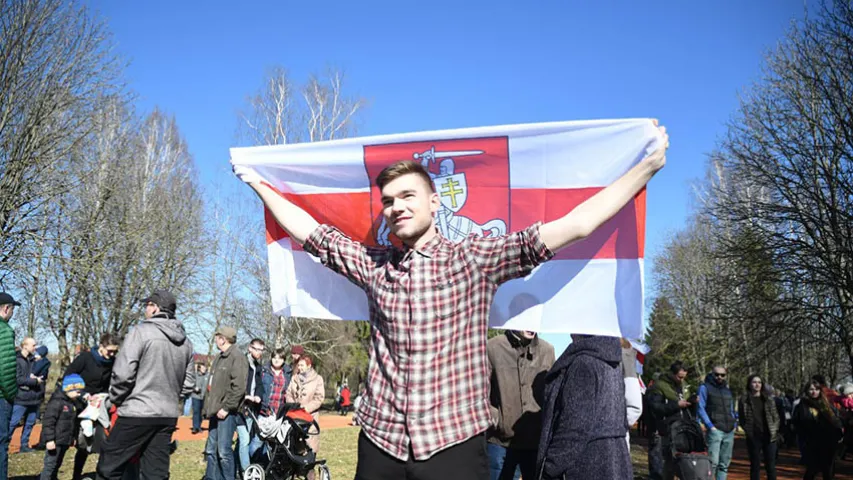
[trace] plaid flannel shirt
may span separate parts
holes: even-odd
[[[349,238],[333,227],[321,224],[306,240],[304,250],[319,258],[324,265],[343,275],[366,292],[369,304],[371,328],[371,344],[366,392],[356,414],[367,438],[394,457],[406,462],[411,452],[416,460],[424,460],[444,449],[465,441],[487,430],[490,423],[489,404],[489,371],[486,348],[489,312],[497,287],[507,281],[525,276],[553,255],[541,240],[538,223],[510,235],[485,238],[471,236],[456,245],[438,234],[418,250],[366,246]]]

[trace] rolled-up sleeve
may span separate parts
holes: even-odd
[[[473,261],[493,283],[499,285],[513,279],[525,277],[537,266],[551,259],[554,254],[544,243],[539,232],[540,221],[525,229],[511,234],[493,237],[470,237],[465,240],[468,244],[468,251]]]
[[[344,276],[359,287],[365,287],[378,260],[387,254],[387,249],[380,247],[368,247],[359,242],[353,240],[337,229],[328,225],[319,225],[309,236],[304,243],[304,250],[310,254],[318,258],[323,265]]]

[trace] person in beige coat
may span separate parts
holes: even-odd
[[[286,396],[287,403],[299,403],[301,407],[311,414],[316,421],[319,415],[319,411],[325,397],[324,380],[313,368],[313,359],[308,355],[302,355],[299,359],[296,365],[296,375],[294,375],[287,389]],[[308,439],[308,445],[314,452],[318,452],[319,442],[319,435],[310,435]]]

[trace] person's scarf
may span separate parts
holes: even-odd
[[[821,415],[823,416],[832,423],[834,415],[827,400],[820,398],[815,399],[807,396],[804,396],[801,401],[811,410],[814,417]]]
[[[107,358],[102,356],[99,351],[99,348],[96,346],[90,350],[95,361],[101,366],[111,366],[114,362],[114,358]]]

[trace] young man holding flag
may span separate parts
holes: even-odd
[[[418,162],[398,162],[384,169],[375,180],[381,193],[382,217],[394,235],[403,242],[403,249],[392,246],[369,247],[353,240],[332,226],[319,224],[311,215],[261,183],[261,179],[248,168],[234,166],[235,175],[251,186],[289,237],[327,266],[365,291],[370,307],[371,343],[367,390],[357,413],[361,427],[356,480],[409,479],[489,479],[485,433],[490,424],[488,367],[486,341],[489,312],[495,292],[502,283],[525,276],[560,249],[587,237],[628,203],[664,165],[668,140],[664,128],[660,128],[664,145],[603,190],[556,221],[534,224],[519,232],[495,237],[471,237],[454,244],[438,233],[434,216],[442,205],[427,171]]]

